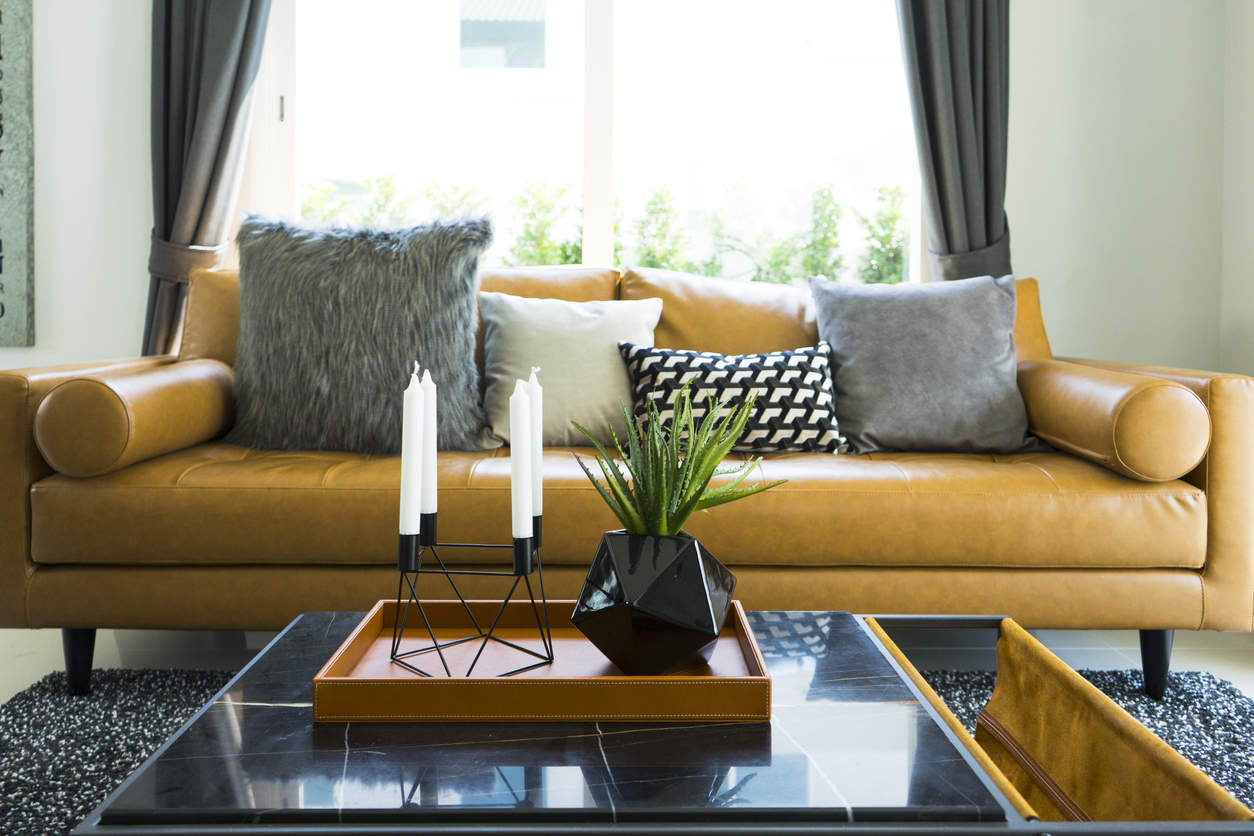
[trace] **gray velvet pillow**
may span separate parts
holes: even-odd
[[[390,231],[314,228],[250,216],[240,228],[240,329],[236,365],[236,422],[226,441],[259,449],[348,451],[377,454],[398,454],[401,440],[402,396],[415,360],[430,371],[439,391],[438,445],[441,449],[475,450],[483,421],[475,359],[477,260],[493,237],[487,219],[447,222]]]
[[[816,302],[820,338],[830,343],[838,424],[856,452],[897,451],[940,451],[1002,453],[1046,449],[1027,433],[1026,409],[1017,385],[1017,364],[1013,333],[1016,315],[1016,287],[1012,275],[996,279],[987,277],[923,284],[875,285],[843,285],[816,277],[809,280]]]

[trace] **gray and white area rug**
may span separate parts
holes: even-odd
[[[0,832],[12,836],[66,834],[230,679],[231,673],[215,671],[100,670],[93,673],[93,694],[87,698],[66,696],[64,673],[53,673],[0,707]],[[1230,683],[1200,672],[1172,673],[1168,697],[1158,703],[1140,693],[1140,671],[1080,672],[1090,681],[1248,805],[1254,806],[1254,703]],[[975,717],[992,692],[995,672],[934,671],[923,674],[969,729],[973,729]]]
[[[0,832],[8,836],[68,833],[138,766],[224,686],[234,674],[219,671],[153,670],[94,670],[90,697],[69,697],[64,672],[51,674],[0,707]]]

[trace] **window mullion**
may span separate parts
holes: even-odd
[[[613,134],[613,0],[585,0],[585,72],[583,214],[582,258],[584,264],[610,266],[614,265],[614,217],[612,140]]]

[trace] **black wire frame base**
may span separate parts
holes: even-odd
[[[411,571],[400,570],[397,595],[399,617],[394,622],[390,661],[420,676],[429,677],[434,675],[409,661],[423,655],[436,654],[447,678],[454,676],[444,653],[445,649],[479,640],[480,646],[464,676],[470,678],[489,642],[495,642],[538,660],[495,676],[508,677],[550,664],[554,661],[553,643],[548,616],[542,566],[538,548],[529,550],[538,577],[539,605],[528,573],[505,571],[449,570],[439,555],[437,547],[512,548],[517,551],[517,545],[454,543],[424,545],[418,550],[416,564]],[[418,593],[420,575],[443,575],[449,583],[474,627],[475,634],[444,642],[438,640]],[[470,575],[515,578],[486,632],[456,585],[454,575]],[[544,652],[539,652],[495,635],[495,629],[521,582],[525,585]],[[432,644],[402,652],[401,643],[412,610],[419,613]],[[438,569],[422,567],[428,551],[438,565]],[[402,611],[399,606],[406,587],[409,594]]]

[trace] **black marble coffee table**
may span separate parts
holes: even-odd
[[[1024,824],[858,619],[847,613],[757,612],[750,616],[773,678],[773,718],[769,724],[480,723],[315,725],[311,718],[311,678],[361,619],[363,613],[310,613],[298,619],[76,829],[78,834],[255,832],[286,833],[391,831],[454,832],[581,832],[614,828],[616,832],[770,832],[840,823],[882,828],[895,822],[916,829],[1003,830]]]

